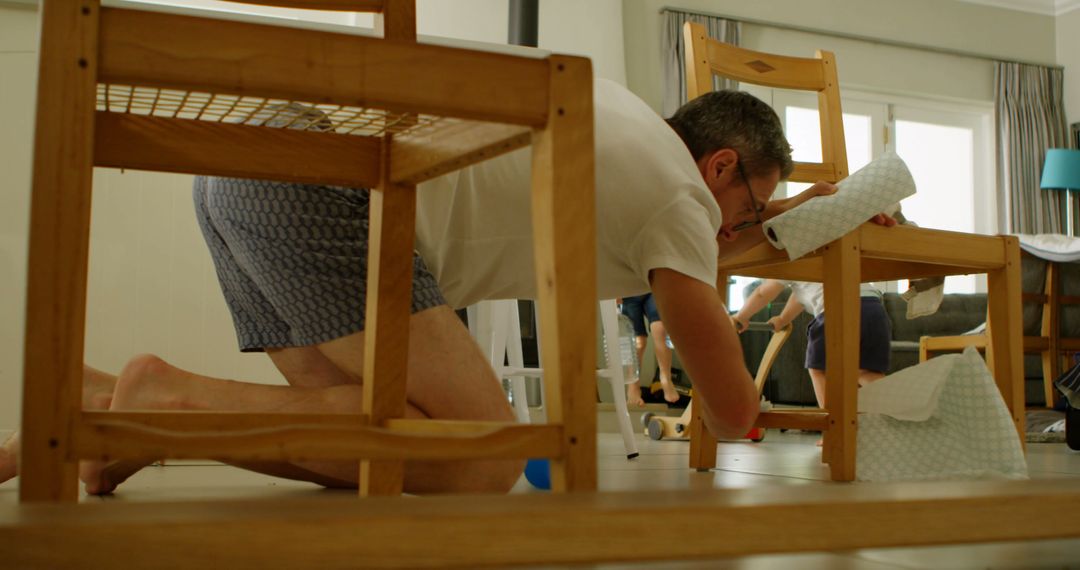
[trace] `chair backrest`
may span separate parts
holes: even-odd
[[[381,32],[386,39],[409,41],[416,41],[416,27],[415,0],[226,0],[231,2],[296,9],[372,13],[376,14],[376,29]]]
[[[762,86],[817,92],[821,130],[822,163],[797,163],[789,180],[796,182],[838,181],[849,175],[843,127],[841,103],[834,55],[830,52],[818,50],[815,58],[798,58],[764,53],[737,47],[708,37],[704,26],[688,21],[684,26],[685,61],[688,98],[693,99],[713,89],[713,75]]]

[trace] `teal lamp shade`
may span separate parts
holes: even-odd
[[[1080,190],[1080,150],[1064,149],[1049,149],[1046,156],[1040,186],[1045,189]]]

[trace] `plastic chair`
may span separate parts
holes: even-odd
[[[543,368],[524,367],[520,318],[517,300],[497,300],[482,302],[468,308],[470,330],[488,357],[499,378],[510,379],[511,397],[517,418],[522,423],[530,423],[525,382],[525,377],[543,377]],[[599,302],[599,307],[606,357],[605,366],[597,370],[597,375],[609,381],[613,394],[616,415],[628,460],[639,456],[625,394],[625,378],[620,356],[618,329],[618,311],[614,299]]]

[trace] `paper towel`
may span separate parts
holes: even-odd
[[[857,172],[838,183],[838,191],[833,195],[814,198],[787,212],[766,221],[763,226],[767,238],[777,249],[786,249],[792,261],[847,234],[875,215],[884,211],[890,206],[915,193],[915,184],[910,172],[902,160],[893,151],[884,154]]]
[[[990,372],[976,350],[970,347],[962,354],[945,355],[906,369],[859,389],[856,479],[870,481],[900,481],[986,477],[1005,478],[1027,478],[1027,466],[1017,431]]]

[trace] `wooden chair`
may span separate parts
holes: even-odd
[[[103,8],[98,0],[43,0],[30,236],[25,355],[21,501],[74,501],[77,497],[76,466],[80,459],[216,457],[236,460],[361,459],[361,495],[399,494],[404,460],[551,457],[553,489],[582,491],[596,488],[595,347],[595,302],[576,293],[595,290],[595,249],[579,245],[594,242],[592,71],[588,59],[555,55],[521,56],[416,43],[414,0],[263,0],[268,5],[377,13],[383,38],[208,18],[173,9]],[[273,414],[84,412],[80,410],[92,171],[97,166],[372,187],[363,409],[346,416]],[[550,424],[543,426],[403,419],[416,183],[531,143],[533,147],[533,218]],[[327,133],[242,124],[276,103],[302,103],[326,112],[334,126]]]
[[[642,417],[646,435],[655,440],[667,438],[678,438],[685,439],[691,437],[691,431],[689,427],[694,419],[693,404],[692,400],[679,417],[664,417],[646,413]],[[759,363],[754,379],[755,387],[759,396],[761,396],[770,371],[784,345],[790,336],[793,329],[790,324],[772,335]],[[755,441],[761,441],[764,437],[764,430],[760,428],[753,428],[747,438]],[[772,325],[752,323],[749,330],[772,331]]]
[[[866,223],[849,234],[797,260],[789,262],[787,253],[764,243],[732,259],[721,260],[717,284],[721,297],[726,299],[728,276],[734,274],[756,277],[823,282],[825,291],[827,376],[826,409],[808,411],[776,411],[761,413],[757,427],[814,429],[824,431],[822,460],[829,465],[832,480],[851,481],[855,476],[857,388],[860,325],[859,282],[958,274],[988,273],[990,344],[994,352],[993,373],[1017,428],[1018,436],[1023,441],[1023,405],[1019,242],[1014,236],[993,237],[906,227],[886,228]],[[738,48],[710,39],[702,26],[688,22],[684,28],[689,95],[696,96],[711,88],[712,74],[770,87],[817,91],[820,101],[823,164],[798,165],[790,180],[811,182],[819,180],[834,182],[848,176],[835,60],[831,52],[819,51],[816,58],[806,59],[779,56]],[[690,466],[700,470],[716,466],[716,442],[695,412],[691,425]]]
[[[1046,268],[1043,293],[1027,292],[1022,293],[1022,301],[1041,305],[1041,323],[1039,336],[1023,336],[1023,353],[1040,353],[1043,375],[1043,387],[1046,407],[1051,408],[1056,406],[1059,396],[1052,383],[1068,368],[1068,354],[1080,351],[1080,338],[1062,337],[1060,320],[1063,305],[1080,305],[1080,297],[1062,295],[1061,267],[1059,262],[1045,260]],[[919,355],[921,363],[936,353],[961,351],[968,346],[973,346],[985,353],[989,343],[985,334],[931,337],[927,336],[921,337],[919,343]],[[992,362],[993,357],[992,350],[987,358]]]

